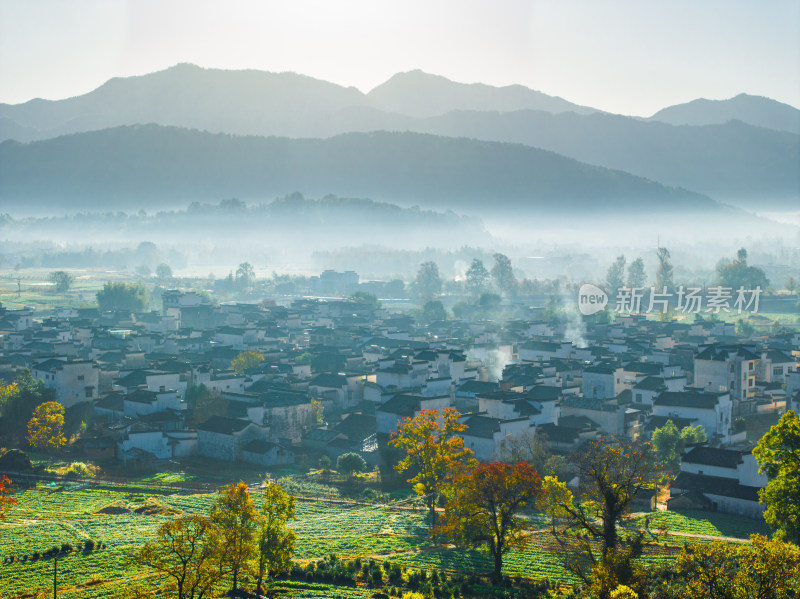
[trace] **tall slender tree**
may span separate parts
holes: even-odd
[[[247,571],[248,565],[255,557],[257,548],[256,540],[259,527],[259,518],[246,484],[242,481],[230,485],[222,490],[210,509],[210,518],[215,528],[216,552],[219,559],[221,573],[230,576],[232,586],[231,591],[236,593],[241,574]]]

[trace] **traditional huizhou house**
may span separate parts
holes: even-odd
[[[379,438],[387,438],[393,433],[397,432],[398,423],[405,418],[412,418],[423,410],[439,410],[450,407],[450,396],[428,397],[418,395],[398,393],[376,409],[376,429]]]
[[[730,394],[726,392],[711,392],[692,389],[677,392],[663,391],[654,399],[652,414],[656,416],[671,418],[677,418],[694,421],[703,426],[709,441],[722,444],[729,444],[731,440],[732,406]]]
[[[692,446],[681,458],[681,471],[671,485],[670,490],[671,497],[668,503],[672,509],[684,508],[700,508],[759,519],[763,517],[764,506],[759,503],[759,490],[767,485],[767,476],[758,472],[758,465],[754,457],[750,452],[731,449],[716,448],[705,445]]]
[[[532,434],[536,431],[527,417],[508,419],[493,418],[482,414],[466,415],[459,420],[468,427],[461,434],[464,440],[464,446],[474,452],[476,459],[483,462],[501,460],[508,448],[508,444],[515,439],[527,434]]]
[[[254,440],[247,443],[241,447],[241,459],[249,463],[267,467],[294,464],[295,460],[295,455],[293,450],[289,447],[268,441],[260,440]]]
[[[55,390],[56,400],[67,409],[78,403],[98,399],[99,377],[99,369],[93,361],[86,360],[49,359],[36,364],[32,369],[32,373],[35,378],[42,380],[47,388]]]
[[[199,455],[227,461],[235,461],[241,458],[241,450],[244,445],[253,440],[265,440],[267,436],[267,429],[249,421],[219,416],[212,416],[197,428],[197,450]]]
[[[694,386],[713,392],[729,392],[731,397],[735,401],[742,401],[753,398],[755,391],[755,381],[759,356],[743,345],[723,346],[712,344],[702,349],[694,358]]]

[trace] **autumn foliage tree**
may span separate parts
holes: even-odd
[[[588,442],[570,459],[575,466],[580,483],[577,501],[560,504],[567,522],[567,529],[577,530],[584,534],[578,537],[564,534],[557,536],[565,552],[565,565],[588,583],[592,577],[607,581],[602,588],[595,588],[595,593],[604,599],[620,584],[629,585],[640,582],[642,572],[633,560],[642,553],[644,532],[620,537],[618,528],[630,513],[629,507],[639,492],[654,486],[660,475],[651,446],[624,439],[609,437]],[[595,554],[593,542],[601,547],[599,559]],[[578,548],[573,545],[576,539],[580,540]]]
[[[259,352],[251,351],[243,351],[236,356],[232,362],[231,366],[237,374],[241,374],[250,369],[256,367],[265,360],[264,355]]]
[[[521,546],[524,542],[525,520],[519,515],[525,506],[541,493],[541,481],[536,472],[525,461],[513,465],[495,462],[490,464],[481,464],[467,472],[456,476],[446,490],[447,501],[444,516],[441,521],[440,530],[464,546],[487,546],[494,562],[493,576],[496,581],[501,578],[503,557],[510,549]]]
[[[291,567],[291,561],[294,551],[296,536],[295,532],[287,526],[288,521],[295,519],[295,497],[284,492],[279,485],[272,483],[267,485],[263,495],[259,525],[258,544],[257,591],[261,594],[264,576],[273,577],[288,571]]]
[[[796,597],[800,589],[800,548],[777,540],[758,535],[750,535],[750,544],[733,544],[721,541],[713,543],[689,545],[677,558],[675,568],[681,582],[678,597],[682,599],[701,597],[709,599],[777,599],[787,597]]]
[[[467,426],[458,421],[459,414],[455,409],[447,408],[440,410],[423,410],[413,418],[406,418],[398,424],[398,432],[389,442],[406,454],[395,467],[399,473],[407,472],[413,475],[407,482],[412,483],[415,492],[424,498],[429,510],[432,532],[436,523],[436,502],[443,487],[449,478],[466,468],[474,466],[475,462],[472,451],[464,446],[460,434]]]
[[[216,539],[216,551],[220,566],[220,570],[231,577],[232,583],[231,591],[236,593],[241,573],[245,573],[250,563],[256,555],[256,541],[259,525],[259,517],[250,495],[248,485],[241,481],[238,483],[229,485],[222,490],[210,510],[210,519],[215,529]]]
[[[31,419],[28,424],[28,441],[32,447],[42,450],[59,450],[66,442],[66,438],[63,433],[64,419],[64,408],[58,402],[46,402],[37,406]]]
[[[156,532],[156,540],[146,543],[132,559],[135,564],[151,568],[169,580],[168,588],[177,593],[178,599],[200,599],[210,596],[221,577],[221,573],[215,549],[216,545],[216,529],[209,518],[198,515],[192,515],[165,523]]]
[[[15,492],[12,486],[12,481],[4,475],[0,477],[0,519],[5,519],[6,514],[10,508],[10,506],[16,504],[17,502],[16,498],[9,496]]]

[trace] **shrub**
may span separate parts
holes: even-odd
[[[73,462],[60,473],[64,476],[71,478],[91,478],[95,477],[98,471],[98,468],[90,464],[86,464],[85,462]]]
[[[73,546],[69,543],[63,543],[60,549],[62,553],[67,553],[73,551]]]
[[[93,551],[95,546],[95,542],[91,539],[89,539],[85,541],[84,545],[85,551]]]

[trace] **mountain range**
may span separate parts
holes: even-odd
[[[215,196],[202,195],[201,199],[274,192],[279,195],[299,190],[314,194],[371,195],[381,200],[408,199],[416,193],[432,197],[438,188],[450,196],[440,201],[451,207],[457,196],[469,204],[493,189],[514,205],[548,195],[552,201],[622,198],[645,189],[683,188],[746,207],[753,197],[774,208],[795,208],[800,194],[800,110],[773,100],[743,94],[726,101],[698,100],[659,111],[648,119],[611,114],[517,85],[503,87],[458,83],[419,71],[398,74],[368,93],[296,74],[208,69],[185,64],[139,77],[114,78],[86,95],[55,101],[37,99],[18,105],[0,104],[0,140],[37,141],[27,147],[11,142],[3,143],[0,191],[9,202],[32,192],[40,199],[50,193],[76,198],[82,188],[119,196],[134,194],[134,188],[157,194],[170,193],[185,198],[214,189]],[[128,187],[112,189],[126,179],[123,165],[113,165],[111,157],[127,153],[119,144],[147,146],[156,140],[179,146],[192,136],[212,156],[228,143],[243,164],[222,158],[210,165],[188,147],[185,155],[170,156],[153,149],[166,162],[149,166],[149,183],[131,176]],[[259,152],[313,152],[305,166],[301,155],[272,156],[290,170],[267,177],[250,171],[264,155],[249,161],[240,148],[257,145]],[[421,151],[457,151],[454,156],[430,156],[427,163],[397,153],[401,147]],[[176,131],[175,127],[243,136],[230,140]],[[353,163],[347,165],[329,152],[343,145]],[[423,136],[401,136],[400,131],[464,139],[431,141]],[[548,150],[567,157],[550,170],[555,157],[532,149]],[[151,123],[165,127],[162,131],[124,127]],[[382,170],[368,174],[355,167],[358,161]],[[207,185],[200,191],[189,173],[199,173]],[[252,136],[296,138],[256,142]],[[35,181],[34,171],[56,179]],[[74,169],[69,174],[57,165],[62,160]],[[588,165],[630,173],[633,177],[594,168]],[[145,176],[143,163],[128,166]],[[101,144],[110,154],[105,156],[90,144]],[[81,173],[98,178],[79,183]],[[359,137],[347,133],[388,132]],[[513,174],[507,182],[500,176],[504,169]],[[78,154],[58,156],[59,148]],[[380,156],[400,161],[394,167]],[[174,176],[164,170],[168,166],[178,169]],[[115,129],[103,135],[88,135],[106,129]],[[433,164],[443,169],[441,173],[430,172]],[[98,173],[99,163],[112,170]],[[350,170],[330,171],[333,164]],[[356,158],[359,150],[374,153]],[[671,189],[667,195],[688,193]],[[235,174],[247,171],[240,181]],[[475,163],[479,156],[489,162]]]
[[[318,197],[329,193],[441,209],[468,210],[483,214],[504,210],[525,213],[576,210],[598,213],[619,208],[641,214],[660,204],[665,208],[691,211],[714,210],[720,206],[708,197],[681,189],[672,188],[622,172],[589,165],[551,152],[519,144],[498,143],[404,132],[349,133],[326,139],[298,139],[217,134],[151,124],[118,127],[24,144],[10,140],[0,144],[0,193],[6,206],[22,208],[32,201],[42,208],[98,209],[117,210],[131,205],[146,208],[183,206],[191,201],[211,201],[234,196],[247,201],[264,201],[296,191]]]

